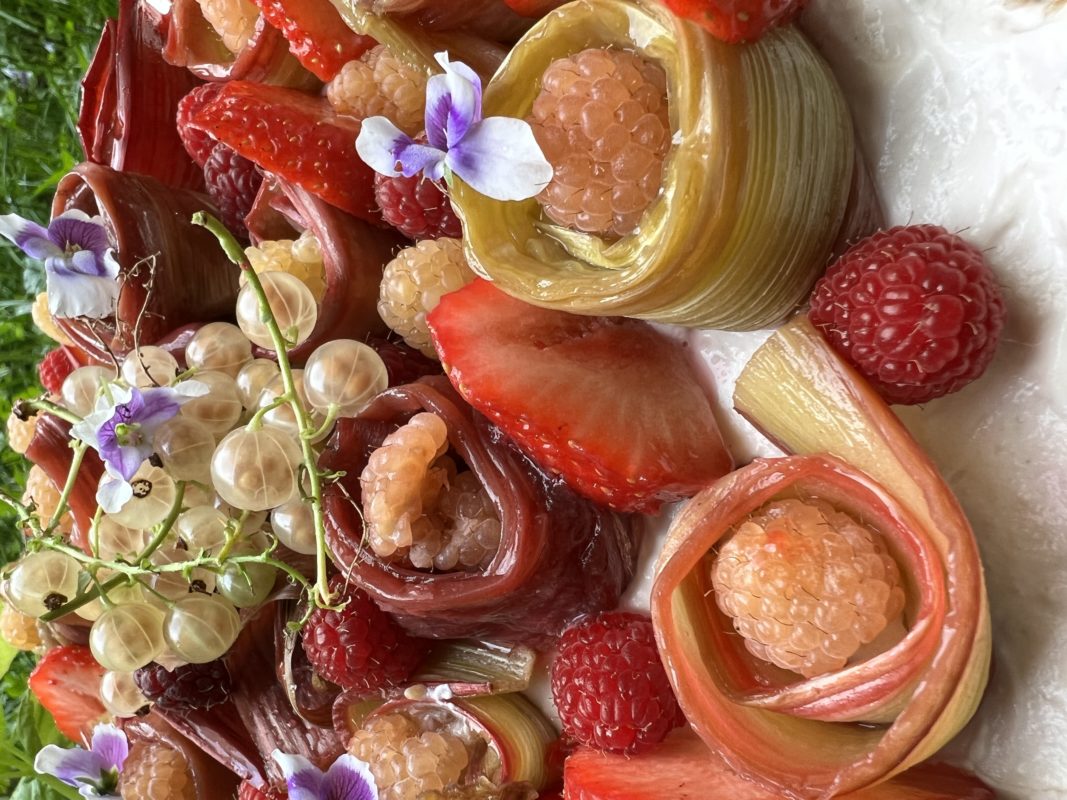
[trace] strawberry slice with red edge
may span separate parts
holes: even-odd
[[[194,158],[206,161],[201,134],[224,144],[265,170],[295,183],[329,203],[367,221],[382,224],[374,193],[374,172],[357,154],[354,144],[362,126],[358,119],[336,114],[325,99],[287,88],[242,81],[233,81],[223,84],[209,84],[194,90],[180,103],[178,123],[186,143],[193,142]]]
[[[305,68],[324,81],[332,80],[347,62],[358,58],[377,43],[371,37],[359,34],[349,29],[329,0],[253,0],[269,24],[281,31],[289,43],[290,51]]]
[[[428,318],[434,343],[450,380],[463,397],[502,429],[532,459],[586,497],[617,510],[655,512],[662,503],[689,497],[733,468],[706,395],[682,346],[643,321],[623,318],[582,316],[534,307],[509,296],[482,279],[459,290],[444,296]]]
[[[636,755],[611,754],[584,747],[577,749],[564,763],[564,797],[568,800],[781,800],[782,794],[764,787],[736,774],[722,761],[690,730],[675,732],[654,750]],[[956,768],[942,764],[922,764],[880,785],[848,795],[855,800],[994,800],[994,793],[978,779]]]
[[[87,646],[68,645],[49,650],[40,660],[28,679],[29,688],[41,704],[53,717],[57,727],[63,735],[76,742],[88,741],[93,729],[97,723],[107,718],[108,714],[99,697],[100,684],[105,670],[95,659]]]
[[[38,373],[41,384],[51,395],[59,394],[65,380],[74,370],[82,365],[71,348],[62,346],[49,351],[38,365]]]
[[[772,28],[792,21],[807,4],[807,0],[663,0],[677,16],[695,21],[715,37],[728,43],[751,42],[756,41]]]

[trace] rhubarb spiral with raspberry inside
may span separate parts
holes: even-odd
[[[341,420],[320,459],[322,469],[345,471],[345,476],[324,491],[328,543],[338,567],[413,634],[434,638],[476,637],[516,643],[547,643],[574,617],[614,607],[633,573],[637,534],[633,521],[580,498],[558,482],[552,481],[501,437],[491,424],[462,401],[442,375],[386,391],[355,419]],[[374,456],[409,437],[412,420],[423,420],[438,431],[414,462],[416,482],[401,481],[403,503],[394,507],[378,471],[397,455],[398,463],[408,458],[404,451]],[[400,545],[394,525],[416,500],[420,515],[411,521],[445,522]],[[430,483],[431,492],[441,490],[440,478],[449,480],[449,490],[423,506],[423,479],[438,457],[452,461]],[[440,424],[447,430],[447,452],[440,452]],[[367,507],[381,501],[384,508]],[[427,509],[436,520],[425,519]]]

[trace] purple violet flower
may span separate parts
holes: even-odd
[[[89,750],[78,746],[66,749],[53,745],[48,745],[39,751],[34,762],[34,769],[37,773],[50,775],[77,789],[83,798],[105,798],[109,800],[121,800],[117,790],[118,778],[129,751],[127,736],[114,725],[100,724],[95,727]]]
[[[417,143],[385,117],[372,117],[364,120],[356,144],[360,158],[383,175],[412,177],[420,172],[431,181],[447,180],[453,173],[479,192],[497,200],[523,200],[536,196],[551,180],[553,171],[536,140],[529,124],[522,120],[508,117],[482,118],[482,89],[480,77],[463,62],[450,62],[446,52],[435,55],[445,73],[432,76],[427,83],[425,126],[428,144]]]
[[[209,386],[194,380],[187,380],[172,387],[136,388],[121,388],[114,385],[98,399],[94,411],[71,428],[71,434],[97,451],[104,462],[107,475],[98,488],[97,501],[106,513],[115,513],[132,497],[133,489],[129,482],[143,463],[154,451],[154,438],[159,427],[177,415],[182,404],[209,392]]]
[[[289,800],[378,800],[379,792],[368,764],[348,754],[341,755],[325,773],[301,756],[285,754],[275,749],[271,755],[281,768],[286,779]]]
[[[119,265],[110,246],[108,234],[100,217],[90,217],[79,210],[70,210],[52,220],[47,228],[14,214],[0,215],[0,234],[13,242],[28,255],[44,262],[50,311],[53,316],[68,318],[82,316],[96,318],[108,317],[114,312],[119,292]]]

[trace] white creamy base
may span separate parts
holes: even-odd
[[[980,774],[1004,800],[1063,800],[1067,795],[1067,9],[1047,14],[1047,3],[1001,0],[814,0],[803,22],[835,69],[849,102],[891,224],[931,222],[958,232],[983,249],[1006,291],[1010,319],[997,358],[984,378],[957,394],[917,408],[896,409],[959,496],[975,530],[985,561],[994,630],[994,669],[989,691],[974,721],[946,751],[945,757]],[[734,381],[744,362],[767,335],[695,332],[689,341],[715,377],[722,424],[739,462],[777,451],[729,408]],[[624,602],[630,608],[647,609],[652,569],[667,518],[663,519],[645,541],[639,573]],[[552,708],[544,680],[532,692],[548,710]]]

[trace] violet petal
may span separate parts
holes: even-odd
[[[103,223],[92,220],[82,212],[67,212],[52,220],[48,228],[48,237],[65,252],[74,248],[90,251],[100,259],[111,245]]]
[[[376,784],[368,764],[348,754],[339,757],[331,766],[325,775],[325,792],[323,800],[378,800],[379,794]]]
[[[79,274],[53,262],[58,260],[49,258],[46,262],[46,282],[50,312],[54,317],[71,318],[79,317],[104,318],[112,315],[116,306],[120,286],[113,277],[101,277]]]
[[[497,200],[524,200],[535,196],[552,180],[553,168],[545,158],[528,124],[522,120],[505,117],[491,117],[476,123],[462,143],[448,152],[447,165],[452,171],[477,191]]]
[[[363,161],[380,174],[395,177],[401,174],[397,165],[397,153],[406,146],[413,143],[412,139],[385,117],[378,116],[364,119],[356,143],[357,152]]]
[[[99,724],[94,729],[91,744],[91,751],[101,758],[107,769],[121,770],[129,751],[129,744],[126,735],[114,725],[106,724]]]
[[[86,782],[99,782],[101,775],[111,769],[100,754],[77,747],[66,749],[53,745],[48,745],[38,752],[34,762],[34,769],[37,773],[51,775],[73,787]]]
[[[429,143],[437,149],[446,150],[459,144],[472,126],[481,119],[482,107],[482,90],[480,77],[468,66],[460,62],[450,62],[445,51],[435,56],[445,73],[431,77],[427,83],[425,126]]]
[[[324,778],[323,773],[307,759],[300,756],[284,754],[277,750],[273,750],[272,757],[281,768],[286,779],[288,792],[289,800],[323,800]]]

